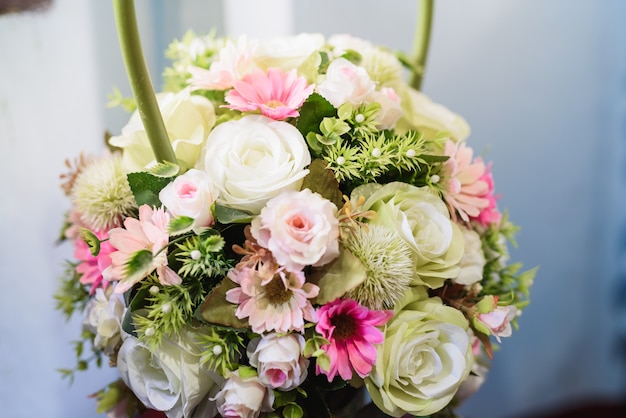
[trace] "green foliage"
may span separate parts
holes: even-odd
[[[162,206],[158,196],[160,191],[169,183],[173,180],[169,178],[158,177],[152,174],[145,172],[136,172],[127,174],[128,181],[136,202],[138,206],[147,205],[154,207],[158,207]]]
[[[149,170],[149,173],[157,177],[164,178],[168,178],[176,176],[180,171],[180,166],[172,162],[165,161],[163,162],[157,163],[157,165],[153,167]]]
[[[221,204],[215,204],[215,216],[218,221],[223,224],[238,223],[248,223],[252,220],[253,216],[250,212],[220,205]]]
[[[128,282],[135,283],[142,279],[154,270],[153,261],[154,257],[151,251],[144,249],[136,252],[131,255],[124,266],[124,275],[123,282]]]
[[[222,327],[217,327],[211,326],[210,333],[197,335],[197,341],[202,350],[200,362],[210,369],[218,371],[222,376],[226,376],[229,371],[234,371],[237,367],[237,363],[242,353],[246,346],[241,331],[236,331]]]
[[[92,345],[95,335],[91,332],[85,329],[81,335],[81,339],[79,340],[72,341],[76,358],[76,364],[73,369],[65,368],[56,369],[64,379],[69,379],[71,385],[74,380],[76,372],[88,370],[89,364],[94,363],[99,369],[102,365],[102,361],[103,353]],[[85,353],[85,345],[87,342],[91,346],[90,355],[88,358],[83,357]]]
[[[100,250],[100,245],[101,241],[92,231],[88,229],[83,227],[79,227],[78,232],[80,237],[87,245],[89,249],[91,254],[95,257],[99,254]]]
[[[171,219],[168,228],[168,233],[172,236],[181,235],[191,231],[194,222],[194,218],[186,216],[179,216]]]
[[[308,133],[321,133],[320,126],[324,118],[337,116],[337,112],[333,105],[317,93],[312,93],[307,99],[301,108],[299,117],[296,123],[296,127],[308,141],[309,140]],[[316,145],[311,149],[315,154],[319,147]]]
[[[134,97],[124,97],[120,90],[116,87],[114,87],[113,92],[108,95],[108,101],[106,105],[108,107],[122,107],[126,111],[130,113],[134,112],[137,107]]]
[[[336,179],[332,171],[328,169],[325,162],[319,159],[314,159],[308,167],[310,173],[305,177],[301,189],[308,189],[319,194],[333,203],[339,208],[341,208],[343,204],[343,195],[339,188],[339,184]]]
[[[62,312],[67,320],[73,315],[76,310],[83,312],[89,300],[89,293],[85,286],[80,281],[81,276],[76,270],[77,264],[68,261],[66,264],[66,268],[64,276],[61,280],[61,285],[54,295],[54,299],[56,300],[56,309]]]
[[[176,254],[177,260],[183,264],[177,272],[182,276],[188,278],[196,277],[213,278],[222,279],[233,266],[230,260],[226,260],[222,251],[225,243],[223,237],[213,230],[210,230],[198,236],[192,236],[184,242],[176,245],[179,250]]]

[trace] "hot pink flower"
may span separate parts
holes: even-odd
[[[494,183],[491,171],[491,164],[487,164],[484,174],[480,177],[480,181],[484,181],[487,185],[487,193],[483,197],[487,199],[489,203],[487,207],[481,211],[478,217],[472,219],[478,221],[484,226],[494,223],[499,223],[501,219],[501,214],[498,210],[496,204],[498,197],[494,195]]]
[[[225,99],[230,105],[224,107],[244,112],[260,110],[262,114],[275,120],[284,120],[290,117],[297,117],[300,113],[296,110],[301,107],[306,98],[313,92],[314,85],[307,85],[306,78],[297,76],[296,69],[284,74],[279,68],[269,68],[266,73],[257,69],[244,76],[242,80],[234,81],[234,89],[229,92]]]
[[[129,217],[124,220],[124,228],[114,228],[109,233],[109,242],[117,250],[110,254],[112,265],[103,273],[108,280],[120,280],[114,289],[118,293],[123,293],[156,269],[159,280],[164,285],[180,284],[182,280],[176,273],[167,266],[167,251],[162,249],[168,245],[169,236],[167,231],[170,219],[169,215],[162,209],[152,209],[149,205],[144,205],[139,208],[139,219]],[[155,257],[143,277],[127,278],[126,269],[126,264],[135,253],[142,250],[150,250]]]
[[[350,299],[337,299],[322,306],[318,311],[318,322],[316,326],[316,331],[329,340],[330,344],[322,347],[330,357],[330,370],[324,370],[317,366],[317,374],[324,373],[331,382],[338,373],[344,381],[351,379],[354,371],[362,378],[369,374],[376,360],[377,353],[374,344],[379,344],[384,341],[384,333],[375,327],[385,324],[393,315],[393,311],[379,311],[369,310]]]
[[[489,200],[485,197],[488,192],[488,183],[481,179],[486,170],[484,163],[479,159],[472,161],[473,153],[472,149],[463,143],[458,143],[448,140],[445,149],[445,155],[450,157],[444,164],[444,169],[447,175],[447,181],[444,193],[444,198],[448,205],[453,219],[456,220],[457,212],[463,221],[469,222],[470,217],[477,217],[489,204]]]
[[[99,287],[106,289],[109,283],[108,281],[104,280],[102,274],[105,269],[111,265],[111,261],[110,254],[115,250],[108,241],[101,242],[99,254],[94,257],[91,253],[87,244],[78,236],[75,241],[74,258],[82,262],[77,266],[76,271],[81,274],[80,281],[83,284],[91,284],[90,294],[94,294],[95,290]],[[107,237],[106,231],[95,231],[95,235],[101,240]]]
[[[260,265],[258,269],[253,269],[246,267],[240,270],[235,268],[229,272],[228,277],[241,286],[230,290],[226,294],[226,299],[232,303],[239,304],[235,314],[239,319],[247,318],[253,332],[258,333],[274,331],[281,333],[285,333],[292,330],[299,331],[304,330],[304,320],[316,323],[316,313],[309,300],[319,294],[319,287],[311,283],[305,283],[305,277],[303,272],[288,272],[281,268],[276,268],[274,263],[266,263]]]

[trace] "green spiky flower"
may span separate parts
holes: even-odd
[[[411,282],[413,275],[413,265],[412,252],[408,244],[395,232],[381,225],[369,224],[356,229],[344,242],[344,246],[356,256],[363,264],[367,272],[367,277],[364,282],[347,293],[346,296],[355,300],[370,309],[391,309],[401,299]]]
[[[122,161],[120,157],[114,156],[97,160],[86,166],[77,178],[73,188],[72,199],[74,204],[81,215],[81,220],[91,228],[98,231],[119,226],[124,218],[134,213],[137,207],[135,200],[127,180],[126,174],[122,166]]]

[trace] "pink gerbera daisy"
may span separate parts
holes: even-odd
[[[498,198],[499,197],[494,195],[494,185],[493,176],[491,172],[491,164],[488,164],[483,175],[479,179],[487,184],[487,193],[483,197],[487,199],[489,203],[487,207],[481,211],[476,220],[484,226],[489,225],[493,223],[498,224],[501,219],[502,214],[498,211],[496,203]]]
[[[168,228],[170,217],[163,209],[154,209],[147,205],[139,207],[139,219],[129,217],[124,220],[124,228],[114,228],[109,233],[109,242],[117,250],[110,254],[112,265],[103,273],[108,280],[120,280],[114,289],[118,293],[123,293],[156,269],[159,280],[164,285],[180,284],[182,280],[168,265],[166,247],[169,241]],[[152,252],[154,259],[143,277],[128,277],[126,270],[128,262],[134,254],[142,250],[148,250]]]
[[[80,281],[83,284],[91,284],[90,294],[93,295],[98,287],[107,288],[109,282],[103,279],[103,272],[111,263],[110,253],[115,250],[107,240],[100,242],[100,250],[97,256],[93,256],[88,246],[83,239],[77,237],[75,241],[74,258],[82,262],[76,267],[76,271],[81,274]],[[97,231],[93,233],[101,240],[107,237],[106,231]]]
[[[484,163],[479,159],[472,161],[473,153],[472,149],[463,143],[458,143],[448,140],[445,149],[445,153],[449,158],[444,164],[444,171],[447,176],[447,180],[444,191],[444,198],[448,205],[453,219],[456,220],[457,212],[463,221],[469,222],[471,216],[473,218],[478,217],[482,210],[489,206],[489,200],[485,197],[488,192],[488,184],[482,178],[486,170]]]
[[[254,70],[246,75],[240,80],[234,81],[233,88],[224,99],[230,104],[224,107],[244,112],[260,110],[262,114],[275,120],[284,120],[290,117],[297,117],[299,114],[298,110],[313,91],[315,85],[307,85],[306,78],[297,76],[296,69],[286,73],[277,68],[269,68],[266,73],[258,69]]]
[[[362,378],[369,374],[376,360],[377,353],[374,344],[381,344],[384,339],[384,334],[376,327],[384,325],[393,315],[393,311],[382,311],[370,310],[351,299],[337,299],[322,306],[318,311],[318,322],[315,330],[331,343],[322,347],[330,358],[330,370],[324,370],[317,366],[317,374],[324,373],[331,382],[338,373],[342,379],[347,380],[351,379],[353,375],[353,370]]]
[[[305,277],[303,272],[288,272],[281,267],[277,268],[274,262],[259,264],[258,270],[247,267],[240,269],[234,269],[229,272],[228,277],[241,286],[230,290],[226,294],[226,299],[232,303],[239,304],[235,314],[239,319],[247,318],[253,332],[258,333],[274,331],[281,333],[285,333],[293,330],[301,332],[304,328],[304,320],[311,322],[316,322],[316,313],[309,300],[318,295],[319,287],[311,283],[305,283]]]

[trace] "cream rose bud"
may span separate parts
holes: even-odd
[[[408,414],[419,416],[429,416],[441,410],[451,401],[459,387],[468,376],[472,368],[474,359],[470,339],[467,331],[468,323],[461,312],[454,308],[444,305],[439,298],[428,298],[426,291],[423,287],[415,287],[410,290],[403,301],[396,306],[395,314],[385,327],[383,343],[377,347],[377,356],[375,365],[370,374],[364,381],[375,405],[389,416],[398,417]]]
[[[338,108],[345,103],[350,103],[354,105],[360,105],[375,91],[375,85],[364,68],[355,65],[342,57],[332,61],[328,67],[325,80],[317,86],[317,92],[327,100],[335,107]]]
[[[301,385],[307,377],[309,361],[302,356],[305,342],[301,334],[293,334],[281,335],[273,333],[252,340],[248,346],[247,352],[250,364],[257,369],[259,379],[265,386],[285,391],[289,391]]]
[[[377,127],[380,129],[392,129],[403,114],[400,97],[398,96],[393,88],[386,87],[374,92],[368,101],[371,102],[376,102],[381,105],[381,109],[376,117],[378,123]]]
[[[189,89],[185,89],[177,93],[159,93],[157,97],[159,106],[169,138],[179,164],[185,169],[195,166],[203,145],[216,121],[214,107],[208,99],[198,95],[191,95]],[[124,168],[131,172],[144,171],[157,163],[142,122],[137,110],[131,117],[129,122],[122,130],[121,135],[110,138],[109,143],[116,147],[122,148]]]
[[[339,233],[338,221],[336,217],[337,208],[334,204],[308,189],[298,191],[285,192],[269,201],[258,216],[254,218],[251,224],[251,233],[260,245],[270,250],[279,264],[283,266],[290,271],[300,271],[307,265],[317,266],[326,264],[338,257],[339,253],[338,243]]]
[[[125,306],[122,294],[111,293],[108,297],[102,288],[97,288],[93,299],[89,302],[87,315],[83,323],[84,328],[95,334],[94,343],[94,347],[102,351],[107,355],[114,355],[116,346],[121,342],[121,324],[125,311]]]
[[[215,184],[219,192],[218,202],[229,207],[249,211],[254,215],[258,214],[268,200],[286,190],[299,190],[304,177],[309,171],[305,168],[311,163],[311,157],[305,140],[299,131],[292,125],[286,122],[273,120],[267,117],[258,115],[249,115],[237,120],[231,120],[216,127],[208,138],[202,163],[211,183]]]
[[[226,381],[222,388],[213,399],[215,400],[219,414],[224,417],[253,418],[259,417],[262,412],[273,412],[274,392],[262,384],[258,377],[240,378],[237,370]]]
[[[164,339],[161,345],[153,350],[133,336],[126,335],[119,352],[117,366],[123,381],[146,407],[165,412],[168,418],[175,418],[192,417],[195,409],[202,409],[204,416],[216,416],[215,405],[207,404],[208,398],[217,392],[218,387],[222,379],[201,366],[201,350],[195,345],[196,333],[183,328],[177,334],[174,340]]]
[[[480,281],[483,277],[483,269],[486,263],[482,247],[482,242],[478,233],[473,230],[466,228],[461,228],[463,234],[465,251],[460,263],[460,270],[458,276],[452,279],[453,282],[463,285],[471,285]]]
[[[186,216],[194,219],[193,228],[196,230],[201,227],[207,227],[212,225],[214,221],[211,209],[211,207],[218,194],[217,188],[210,182],[207,174],[202,170],[192,169],[177,177],[159,192],[159,199],[172,215],[177,216]]]

